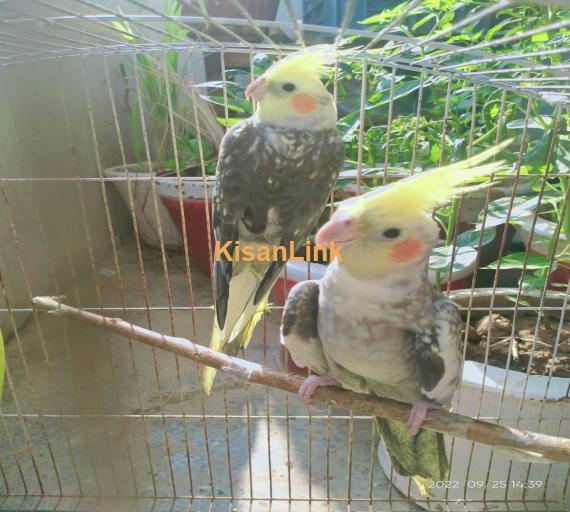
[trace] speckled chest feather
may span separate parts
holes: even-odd
[[[344,144],[335,130],[300,130],[276,127],[253,119],[248,119],[232,128],[225,138],[221,149],[215,193],[215,226],[223,230],[224,224],[234,224],[236,219],[242,219],[244,225],[240,229],[240,237],[260,242],[272,239],[271,233],[278,232],[284,240],[303,242],[318,218],[331,192],[344,160]]]

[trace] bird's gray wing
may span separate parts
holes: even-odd
[[[216,240],[221,247],[226,247],[228,254],[233,254],[236,242],[240,239],[239,226],[241,221],[251,233],[262,233],[266,228],[267,210],[261,202],[251,207],[250,192],[257,167],[265,167],[268,163],[263,152],[254,150],[261,145],[259,130],[248,120],[233,126],[222,140],[218,162],[214,192],[213,211],[213,226]],[[232,261],[229,261],[221,250],[215,263],[216,314],[219,328],[223,328],[225,321],[229,296],[229,284],[232,277]]]
[[[318,281],[312,280],[296,284],[291,290],[285,305],[281,328],[281,339],[287,348],[297,366],[305,367],[321,375],[326,375],[329,370],[319,335],[317,326],[319,294],[319,288]]]
[[[450,402],[453,394],[459,383],[462,363],[462,358],[460,350],[462,321],[455,305],[449,300],[442,296],[437,296],[433,303],[434,322],[432,326],[416,333],[414,337],[416,360],[417,377],[422,392],[427,398],[439,403],[445,404]]]
[[[290,241],[296,245],[304,243],[325,205],[344,160],[344,144],[334,130],[315,131],[271,128],[251,118],[232,127],[223,139],[218,164],[214,201],[213,221],[216,239],[221,245],[229,243],[228,253],[232,253],[236,241],[241,240],[264,244],[289,246]],[[220,261],[216,261],[216,313],[219,326],[223,328],[229,296],[229,283],[235,268],[221,255]],[[254,304],[259,303],[267,294],[286,261],[279,260],[270,263],[261,278],[253,299]]]

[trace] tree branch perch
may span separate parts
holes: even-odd
[[[181,356],[231,373],[249,381],[294,393],[298,391],[303,379],[294,375],[275,371],[255,363],[214,351],[184,338],[164,335],[130,323],[118,318],[107,317],[63,304],[55,297],[36,297],[32,300],[38,309],[54,314],[77,319],[109,330],[149,345],[177,354]],[[430,411],[423,426],[428,429],[487,445],[530,451],[540,454],[550,461],[570,463],[570,439],[561,438],[544,434],[529,432],[472,419],[465,416],[438,410]],[[411,409],[410,405],[396,401],[353,392],[337,387],[319,387],[314,395],[315,399],[331,405],[353,410],[374,416],[378,416],[406,422]]]

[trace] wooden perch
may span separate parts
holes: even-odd
[[[130,323],[118,318],[110,318],[63,304],[55,297],[36,297],[32,300],[38,309],[52,313],[81,320],[150,345],[179,355],[233,374],[249,381],[294,393],[298,392],[299,387],[303,380],[301,377],[272,370],[255,363],[213,351],[184,338],[164,335]],[[472,419],[468,417],[441,410],[435,411],[430,410],[423,426],[428,429],[468,440],[493,446],[524,450],[540,454],[550,461],[570,463],[570,439],[525,431]],[[406,422],[412,406],[397,401],[349,391],[335,386],[318,388],[313,397],[330,405],[361,412],[373,416],[378,416]]]

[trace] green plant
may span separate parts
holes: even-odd
[[[421,117],[441,123],[436,128],[430,123],[415,124],[416,107],[417,91],[420,81],[419,72],[398,70],[394,76],[393,97],[395,101],[390,146],[391,161],[423,167],[464,158],[469,150],[475,153],[493,143],[498,129],[502,129],[503,139],[512,136],[507,130],[517,131],[524,120],[527,99],[515,93],[506,93],[500,120],[503,91],[489,85],[467,83],[459,79],[452,79],[450,86],[450,94],[447,98],[448,79],[444,77],[424,76]],[[486,42],[568,19],[570,10],[549,6],[517,4],[463,27],[460,32],[453,32],[440,40],[460,47]],[[422,39],[430,37],[477,10],[487,7],[492,3],[488,0],[425,0],[387,33]],[[367,149],[372,155],[385,154],[385,137],[376,137],[375,131],[387,130],[387,103],[390,99],[392,77],[390,68],[372,64],[367,67],[368,85],[365,105],[366,141],[373,141]],[[340,111],[347,114],[339,118],[339,127],[345,134],[350,155],[354,159],[358,138],[356,133],[359,122],[361,63],[355,62],[340,66],[338,89]],[[492,47],[495,54],[530,52],[543,49],[544,45],[565,47],[570,43],[570,31],[567,27],[552,31],[539,33],[508,45]],[[360,22],[373,32],[384,30],[403,14],[408,4],[402,3],[396,7],[383,11]],[[538,140],[534,131],[529,138],[529,156],[524,163],[544,165],[545,159],[541,151],[546,141]],[[533,101],[531,123],[544,124],[543,119],[552,115],[554,107]],[[465,64],[458,69],[463,72],[474,72],[504,66],[504,61]],[[416,46],[402,56],[412,59],[444,53],[427,46]],[[372,51],[387,57],[397,51],[401,51],[401,45],[380,40]],[[550,56],[531,56],[527,60],[544,65],[561,63],[564,52]],[[445,65],[468,61],[463,54],[448,55]],[[412,161],[410,143],[417,130],[417,161]],[[516,161],[511,151],[505,151],[499,156],[511,162]],[[448,101],[448,116],[443,139],[443,122],[446,103]],[[408,129],[403,141],[397,130],[404,125]],[[513,76],[525,76],[522,72],[514,70]],[[546,69],[541,75],[549,76]],[[519,140],[522,130],[518,130]]]
[[[147,149],[145,145],[145,130],[152,160],[163,164],[165,169],[172,170],[176,168],[176,156],[182,171],[198,166],[201,162],[201,155],[206,161],[206,173],[215,174],[215,166],[208,159],[215,157],[214,150],[223,135],[208,104],[196,95],[188,81],[181,77],[184,65],[180,58],[181,54],[175,50],[169,50],[163,53],[137,52],[132,62],[120,65],[120,69],[125,82],[125,104],[129,114],[131,142],[136,160],[140,163],[147,162]],[[162,42],[166,44],[184,42],[189,30],[185,25],[166,19],[162,27],[163,36]],[[114,29],[120,33],[124,39],[130,43],[142,44],[146,42],[144,34],[126,19],[112,22]],[[164,0],[164,12],[167,17],[175,17],[181,15],[181,3],[177,0]],[[200,136],[198,138],[196,116],[200,125]]]
[[[550,103],[534,99],[530,102],[530,115],[524,141],[523,137],[528,98],[511,91],[505,91],[490,84],[474,83],[454,77],[425,75],[421,77],[419,71],[396,69],[378,63],[371,57],[366,64],[366,85],[362,102],[363,61],[357,59],[339,62],[336,77],[338,117],[337,127],[345,141],[348,167],[359,167],[359,139],[363,139],[361,191],[382,184],[384,172],[419,172],[435,166],[463,159],[494,144],[499,130],[501,141],[511,137],[514,141],[497,156],[514,167],[519,161],[519,147],[523,149],[521,174],[537,175],[543,174],[554,132],[555,107]],[[442,42],[462,47],[510,36],[568,18],[570,11],[556,7],[516,4],[440,38]],[[495,226],[502,222],[500,212],[489,212],[484,233],[479,226],[473,226],[465,233],[455,233],[459,200],[435,213],[442,226],[444,245],[435,249],[430,268],[443,273],[453,260],[453,270],[474,262],[481,235],[483,244],[495,235]],[[447,29],[455,22],[492,4],[490,0],[425,0],[387,33],[417,38],[427,38]],[[231,125],[252,114],[251,104],[243,97],[244,88],[251,78],[249,70],[227,69],[225,88],[222,82],[206,84],[215,91],[207,98],[220,112],[227,95],[228,119],[218,114],[219,123]],[[497,55],[542,50],[545,44],[562,48],[570,44],[570,31],[566,28],[537,34],[505,46],[494,46],[491,51]],[[383,30],[404,12],[407,3],[391,8],[360,22],[374,33]],[[568,172],[570,153],[564,131],[569,122],[563,120],[561,134],[552,163],[552,172]],[[471,63],[464,53],[447,57],[446,64],[465,63],[459,68],[463,73],[505,67],[505,61]],[[399,44],[381,40],[370,51],[387,57],[403,48]],[[253,74],[258,77],[275,60],[260,53],[253,60]],[[412,59],[444,52],[422,44],[402,56]],[[561,63],[561,53],[543,56],[529,56],[528,61],[544,65]],[[550,193],[562,198],[569,179],[562,177],[549,183]],[[342,175],[336,188],[351,194],[356,175]],[[562,232],[570,231],[570,209],[566,209]],[[333,73],[326,84],[333,90]],[[421,105],[418,111],[419,88],[422,87]],[[546,70],[532,76],[549,76]],[[360,127],[362,107],[364,110],[364,124]],[[527,76],[515,70],[513,76]],[[514,69],[513,61],[507,61],[509,68]],[[364,43],[353,37],[354,44]],[[505,254],[513,253],[508,246]],[[558,215],[562,215],[558,201]]]
[[[538,114],[528,122],[529,139],[535,142],[523,156],[519,179],[530,186],[530,194],[516,197],[509,214],[510,198],[502,198],[492,202],[487,212],[486,226],[508,221],[514,225],[521,224],[530,215],[538,215],[554,224],[551,236],[548,240],[546,254],[531,253],[527,256],[525,251],[506,251],[500,260],[489,265],[488,268],[515,269],[524,270],[522,277],[523,291],[542,290],[548,285],[549,267],[551,272],[557,269],[560,263],[570,263],[570,246],[564,242],[570,241],[570,206],[569,202],[570,180],[570,118],[567,112],[560,116],[558,128],[555,127],[557,114],[556,110],[552,116]],[[507,125],[511,130],[522,132],[524,125],[524,118],[512,122]],[[555,243],[557,229],[563,244]],[[552,138],[556,131],[557,138],[553,145]],[[542,189],[543,192],[539,206],[538,199]],[[546,169],[547,161],[551,165]],[[535,232],[534,239],[539,236]],[[558,286],[556,282],[550,286]],[[548,170],[548,177],[544,177]]]

